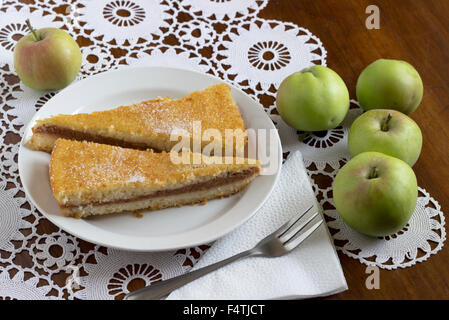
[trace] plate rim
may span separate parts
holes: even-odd
[[[59,228],[72,235],[78,238],[91,243],[109,248],[134,252],[160,252],[187,248],[213,242],[231,232],[249,220],[260,208],[266,201],[273,191],[274,188],[278,182],[282,166],[282,147],[278,131],[276,130],[276,139],[278,150],[278,166],[274,180],[264,198],[260,201],[258,205],[252,208],[252,212],[236,223],[216,233],[214,236],[207,239],[187,242],[182,245],[174,245],[162,247],[160,246],[149,248],[140,248],[124,245],[112,245],[99,239],[94,239],[78,233],[71,230],[67,230],[65,225],[61,225],[54,217],[43,209],[31,195],[27,184],[22,183],[26,198],[36,207],[43,216]],[[107,76],[112,73],[127,72],[134,69],[170,69],[176,71],[196,73],[198,75],[218,82],[227,84],[232,89],[239,92],[253,101],[269,120],[272,128],[276,128],[260,103],[241,89],[231,83],[216,76],[200,72],[196,70],[175,67],[155,66],[128,66],[95,74],[79,80],[65,88],[59,91],[40,108],[33,116],[25,126],[18,151],[18,168],[21,181],[25,181],[22,175],[23,159],[22,161],[23,150],[26,148],[25,143],[25,138],[38,119],[41,112],[53,98],[65,91],[72,90],[86,80],[90,81]]]

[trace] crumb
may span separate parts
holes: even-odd
[[[141,212],[135,211],[131,213],[137,218],[142,218],[143,216],[143,214]]]

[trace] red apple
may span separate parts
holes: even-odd
[[[77,43],[69,34],[62,30],[55,28],[44,28],[34,31],[28,19],[27,24],[31,31],[30,33],[19,40],[14,50],[14,63],[15,69],[19,77],[26,86],[39,90],[62,89],[68,85],[74,80],[80,69],[81,65],[82,57],[80,49]]]

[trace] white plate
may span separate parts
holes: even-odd
[[[169,96],[173,98],[179,98],[193,91],[202,89],[221,82],[218,78],[192,71],[161,67],[143,67],[141,68],[128,68],[102,73],[77,82],[58,93],[38,111],[28,125],[20,146],[18,163],[21,180],[28,197],[46,218],[62,229],[84,240],[105,246],[135,251],[158,251],[189,247],[210,242],[226,234],[247,220],[266,200],[274,186],[280,171],[282,153],[279,137],[276,132],[276,142],[279,152],[278,164],[275,174],[260,176],[244,191],[232,197],[210,201],[205,205],[186,206],[143,213],[143,218],[137,218],[131,214],[106,215],[87,219],[77,219],[64,217],[61,213],[51,191],[48,171],[49,157],[47,153],[29,150],[24,144],[32,135],[31,129],[37,120],[61,113],[70,114],[103,110],[154,98],[158,96]],[[275,129],[271,121],[260,105],[238,88],[232,87],[232,95],[238,104],[247,128]],[[255,143],[251,138],[249,144]]]

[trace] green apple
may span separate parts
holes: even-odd
[[[422,99],[423,93],[423,84],[419,74],[413,66],[405,61],[388,59],[379,59],[372,63],[364,69],[357,80],[356,91],[357,98],[360,105],[364,110],[379,109],[391,109],[399,111],[405,114],[409,114],[415,110],[419,105]]]
[[[77,43],[69,34],[62,30],[55,28],[45,28],[37,30],[33,29],[27,19],[28,26],[32,32],[19,40],[14,50],[14,63],[15,69],[19,77],[26,86],[39,90],[60,89],[64,88],[74,80],[80,69],[82,58],[80,49]]]
[[[303,131],[321,131],[335,128],[342,122],[346,115],[349,108],[349,92],[344,82],[336,72],[324,66],[317,65],[294,73],[284,79],[279,88],[276,99],[277,109],[283,120],[290,126]]]
[[[333,183],[333,196],[336,209],[345,222],[352,228],[357,231],[370,236],[384,236],[392,234],[402,229],[408,222],[416,206],[418,193],[416,176],[410,166],[402,160],[377,152],[364,152],[353,158],[340,169]]]
[[[348,146],[351,156],[355,156],[363,152],[372,151],[380,152],[400,159],[406,162],[411,166],[415,164],[420,154],[422,145],[422,135],[419,126],[409,117],[398,111],[385,109],[369,110],[356,119],[351,126],[348,137]]]

